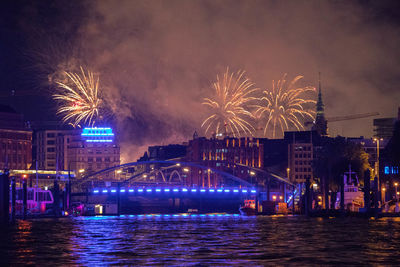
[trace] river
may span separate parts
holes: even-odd
[[[332,264],[355,265],[400,265],[400,218],[367,219],[355,218],[306,218],[302,216],[265,216],[249,217],[234,215],[194,216],[152,215],[126,216],[116,217],[72,217],[57,219],[36,219],[28,221],[18,221],[15,225],[1,228],[0,235],[1,239],[0,248],[2,266],[27,264],[40,265],[76,265],[85,266],[117,264],[128,265],[258,265],[321,265]]]

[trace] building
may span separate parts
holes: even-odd
[[[36,131],[36,145],[38,165],[38,169],[45,170],[72,171],[76,173],[78,178],[88,174],[94,173],[107,168],[120,165],[120,149],[111,128],[99,127],[85,128],[82,130],[49,129]],[[115,178],[115,174],[110,174],[109,178]]]
[[[374,129],[375,134],[373,135],[378,138],[389,139],[393,136],[394,127],[396,120],[396,118],[382,118],[378,119],[374,119],[373,121]]]
[[[256,138],[237,138],[227,137],[223,139],[215,139],[217,138],[208,139],[204,137],[200,137],[189,141],[187,149],[186,160],[191,162],[195,162],[199,164],[210,168],[222,170],[236,176],[250,181],[252,173],[250,172],[248,167],[258,168],[262,169],[264,166],[264,151],[262,139]],[[223,179],[217,175],[207,170],[194,168],[187,176],[189,178],[187,184],[203,186],[219,186],[223,185]]]
[[[0,105],[0,169],[10,168],[11,169],[28,169],[31,167],[32,157],[32,131],[24,121],[22,114],[18,114],[15,110],[8,106]]]
[[[186,153],[186,145],[174,144],[169,144],[171,145],[161,146],[150,146],[148,149],[148,159],[146,160],[168,160],[178,158],[185,157]]]
[[[111,128],[105,127],[95,127],[89,128],[89,127],[82,130],[81,134],[72,133],[59,138],[59,143],[60,153],[64,159],[64,170],[75,170],[77,174],[84,175],[90,174],[112,167],[120,165],[120,149]],[[116,175],[113,171],[105,176],[101,176],[101,178],[108,179],[115,179]]]
[[[67,163],[65,157],[63,157],[64,148],[60,147],[60,139],[67,135],[70,135],[74,132],[78,133],[77,131],[71,130],[62,130],[53,129],[49,130],[39,130],[35,131],[35,140],[36,158],[38,165],[38,169],[45,170],[64,170],[68,167],[65,167]]]
[[[289,177],[291,182],[300,183],[304,183],[307,178],[313,179],[313,173],[312,164],[314,156],[314,150],[320,141],[320,137],[316,131],[305,131],[301,132],[285,132],[285,139],[249,138],[241,138],[207,139],[203,137],[190,140],[187,150],[187,160],[200,163],[211,168],[217,168],[231,173],[236,176],[251,181],[251,168],[259,169],[276,174],[282,177]],[[194,183],[198,183],[208,177],[208,173],[201,173],[199,169],[199,175],[192,179]],[[211,178],[211,186],[213,182]]]
[[[239,164],[252,167],[263,168],[263,157],[264,153],[263,149],[263,145],[259,138],[237,138],[227,137],[223,139],[206,139],[205,137],[201,137],[189,141],[186,158],[190,161],[200,162],[201,161],[220,161],[227,164]]]
[[[387,180],[396,180],[396,182],[400,183],[400,109],[399,112],[399,117],[395,125],[393,135],[386,145],[384,150],[381,154],[380,163],[380,174],[387,178]]]
[[[300,132],[285,132],[284,140],[286,140],[288,148],[288,169],[287,169],[289,180],[296,183],[305,183],[306,179],[310,179],[311,182],[314,178],[312,165],[316,149],[320,140],[320,137],[317,131],[302,131]]]

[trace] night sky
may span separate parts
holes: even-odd
[[[381,117],[395,117],[400,103],[400,1],[214,1],[51,1],[3,1],[0,11],[0,103],[10,103],[30,120],[54,120],[56,107],[51,98],[54,88],[54,81],[63,70],[76,71],[81,65],[99,74],[102,87],[121,138],[124,160],[135,160],[148,145],[176,143],[188,140],[196,129],[201,133],[200,124],[207,114],[200,101],[214,92],[210,84],[228,66],[233,70],[245,70],[249,78],[261,89],[269,87],[273,79],[277,80],[287,73],[289,78],[304,74],[304,85],[318,86],[318,72],[322,72],[322,87],[327,117],[379,111]],[[373,134],[372,118],[329,124],[330,135],[358,136],[363,135],[368,137]],[[13,89],[15,96],[10,98]]]

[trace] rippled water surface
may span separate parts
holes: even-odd
[[[160,265],[276,265],[303,265],[340,264],[351,265],[368,264],[400,265],[400,218],[389,218],[374,220],[352,218],[332,219],[305,218],[300,216],[278,217],[248,217],[226,215],[222,216],[139,216],[103,217],[85,217],[54,219],[40,219],[28,221],[20,221],[14,226],[2,227],[0,233],[1,240],[0,249],[2,265],[31,264],[40,265],[52,263],[59,265],[106,265],[110,264],[143,265],[149,264]]]

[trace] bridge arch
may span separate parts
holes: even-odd
[[[178,177],[180,182],[184,182],[183,181],[180,174],[177,170],[173,170],[170,175],[169,178],[169,180],[167,181],[172,182],[174,177],[173,175],[176,174]]]
[[[162,178],[162,180],[165,184],[167,181],[162,170],[159,170],[155,171],[155,179],[157,182],[158,175],[160,174]]]
[[[154,160],[152,161],[140,161],[123,164],[111,167],[88,175],[84,177],[78,181],[76,181],[76,185],[81,185],[93,178],[100,175],[123,168],[132,167],[142,165],[158,164],[175,165],[170,167],[193,167],[198,168],[204,171],[208,171],[211,170],[211,172],[215,173],[223,177],[239,183],[239,184],[250,187],[252,186],[252,184],[244,180],[229,173],[193,162],[188,162],[172,160]],[[120,182],[124,183],[129,180],[132,180],[133,177]],[[182,181],[182,179],[179,180]]]

